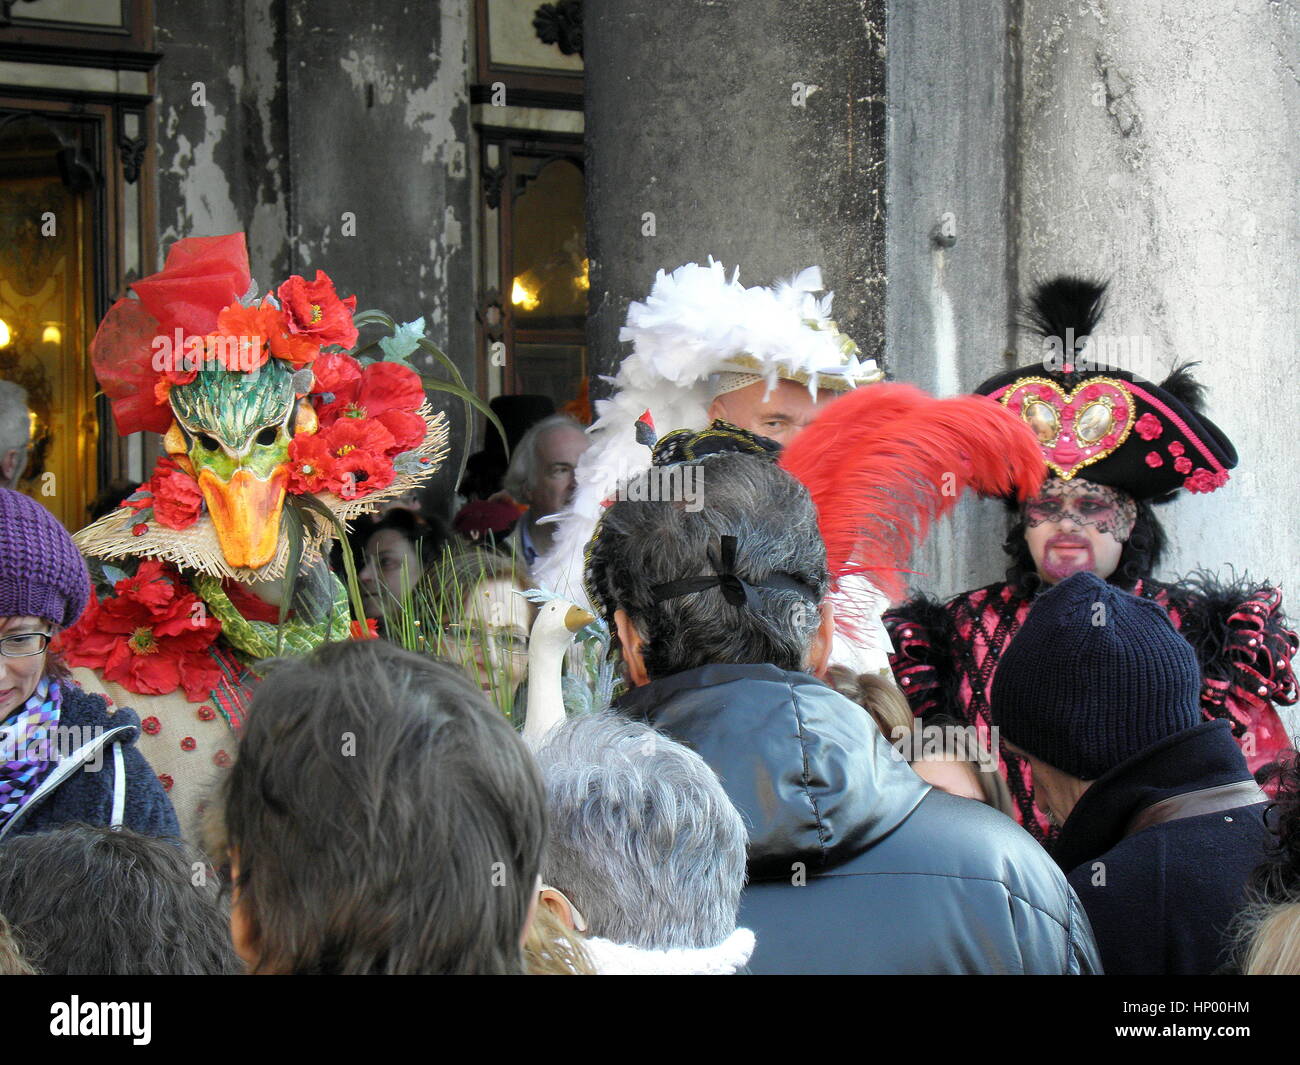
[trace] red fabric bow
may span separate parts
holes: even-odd
[[[139,299],[119,299],[106,314],[90,346],[93,369],[104,392],[110,399],[119,434],[126,435],[139,431],[165,433],[173,418],[168,404],[159,398],[154,386],[165,368],[160,356],[167,351],[177,360],[183,352],[173,351],[177,327],[184,336],[205,335],[216,329],[219,312],[245,295],[251,283],[244,233],[213,237],[187,238],[172,245],[164,269],[131,285]],[[155,343],[155,338],[167,338],[166,348]]]

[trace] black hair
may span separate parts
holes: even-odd
[[[46,975],[220,975],[244,971],[231,943],[228,919],[219,903],[217,875],[196,851],[179,841],[142,836],[130,830],[75,824],[51,831],[13,837],[0,846],[0,909],[9,921],[24,958]]]
[[[540,866],[545,832],[544,795],[538,771],[520,738],[458,668],[444,661],[408,652],[381,640],[327,644],[306,657],[278,662],[256,690],[240,747],[222,794],[226,835],[237,869],[238,902],[254,945],[256,971],[311,974],[518,973],[523,967],[520,943]]]
[[[613,612],[623,608],[641,637],[645,668],[652,679],[710,664],[773,664],[784,670],[801,671],[820,618],[818,607],[829,586],[826,552],[807,489],[767,459],[751,455],[724,453],[677,465],[653,468],[638,479],[648,488],[642,493],[635,482],[628,486],[627,496],[607,508],[588,550],[587,587],[617,639]],[[655,587],[695,576],[713,576],[709,550],[717,551],[723,536],[736,537],[735,571],[751,585],[780,573],[803,583],[816,598],[814,603],[792,591],[754,587],[759,609],[731,606],[717,587],[656,602]],[[702,504],[693,511],[683,499],[653,499],[651,479],[677,470],[698,478]]]

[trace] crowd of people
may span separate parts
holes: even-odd
[[[165,433],[164,460],[147,483],[122,486],[74,539],[38,501],[16,490],[24,465],[22,393],[0,382],[0,970],[52,974],[736,974],[740,973],[1181,974],[1300,972],[1300,764],[1275,707],[1295,703],[1294,636],[1273,586],[1155,580],[1165,538],[1152,506],[1220,488],[1238,459],[1185,367],[1158,385],[1121,370],[1035,363],[947,401],[889,381],[835,329],[815,271],[786,286],[746,289],[711,263],[661,275],[624,330],[632,349],[591,427],[539,396],[498,403],[509,457],[481,451],[447,500],[427,488],[441,428],[399,366],[351,359],[350,307],[319,274],[297,333],[293,277],[272,304],[237,305],[248,284],[237,270],[212,311],[264,312],[270,337],[255,389],[228,364],[167,380],[152,406],[111,383],[132,355],[116,333],[95,354],[120,427]],[[962,489],[1008,502],[1008,580],[942,603],[909,594],[905,561]],[[1035,320],[1045,337],[1095,331],[1102,289],[1070,278],[1035,293]],[[253,462],[284,463],[287,504],[244,477]],[[224,389],[252,412],[234,417],[184,391]],[[330,555],[330,514],[353,524]],[[292,530],[273,542],[259,522],[269,516]]]

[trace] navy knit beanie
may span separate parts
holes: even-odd
[[[86,565],[67,532],[51,512],[34,500],[16,491],[0,488],[0,618],[20,616],[40,617],[65,628],[74,623],[88,603],[91,587]]]
[[[1201,721],[1199,702],[1201,675],[1195,651],[1175,630],[1165,610],[1156,603],[1125,593],[1088,572],[1075,574],[1041,595],[1033,604],[1023,624],[1002,655],[993,680],[990,701],[992,723],[1000,728],[1001,738],[1047,764],[1083,780],[1093,780],[1162,739],[1195,726]]]

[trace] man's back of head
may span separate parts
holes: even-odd
[[[549,828],[543,879],[563,894],[584,920],[588,935],[649,950],[700,950],[716,947],[732,936],[745,875],[746,828],[716,776],[699,755],[647,726],[609,712],[573,718],[552,731],[536,753],[546,788]]]
[[[649,680],[711,664],[772,664],[786,670],[803,670],[822,621],[820,608],[830,584],[825,551],[808,491],[765,457],[722,453],[692,462],[653,468],[625,486],[620,499],[606,510],[589,549],[586,586],[612,629],[617,632],[615,611],[623,611],[639,637]],[[691,591],[696,577],[704,584]]]

